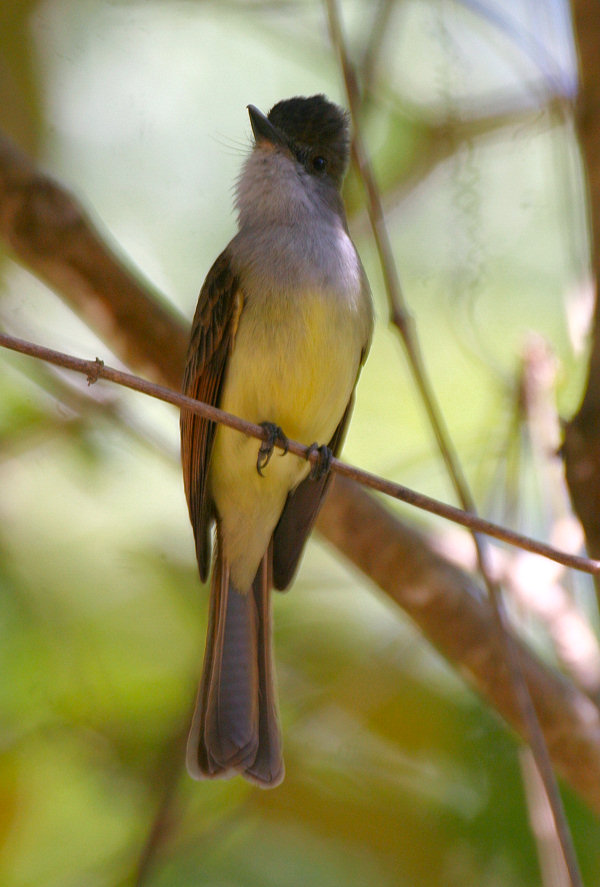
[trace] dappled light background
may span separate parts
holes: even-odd
[[[183,749],[202,659],[208,598],[198,579],[178,460],[178,417],[172,408],[100,382],[89,390],[83,380],[4,352],[0,362],[0,881],[12,887],[90,885],[346,885],[523,887],[541,883],[535,838],[529,825],[519,747],[512,735],[395,608],[318,538],[311,541],[293,590],[275,600],[275,638],[287,773],[282,787],[265,793],[241,781],[193,783],[183,768]],[[466,474],[484,514],[577,551],[580,539],[560,483],[558,416],[574,412],[585,373],[585,333],[591,309],[584,190],[570,107],[576,88],[576,65],[568,3],[519,0],[510,3],[343,0],[341,8],[352,51],[364,77],[364,130],[384,198],[395,256],[429,370]],[[342,81],[320,1],[4,0],[0,13],[0,127],[79,198],[110,243],[189,319],[209,265],[234,233],[233,185],[252,138],[245,105],[268,109],[281,97],[322,92],[345,105]],[[388,327],[386,301],[359,182],[352,171],[344,187],[350,226],[372,284],[379,321],[344,452],[347,460],[449,501],[453,497],[396,336]],[[0,324],[9,332],[62,350],[116,364],[106,345],[6,252],[0,252]],[[513,571],[515,553],[498,548],[494,562],[509,586],[511,611],[522,632],[550,662],[558,662],[553,627],[543,614],[544,574],[527,600]],[[584,874],[591,884],[600,882],[600,827],[580,801],[566,790],[565,800]],[[470,568],[474,557],[464,532],[391,503],[429,533],[445,554]],[[588,580],[553,574],[550,581],[597,628]],[[584,677],[592,685],[600,673],[593,633]],[[562,639],[576,657],[580,637]]]

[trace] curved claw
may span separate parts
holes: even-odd
[[[273,423],[269,422],[263,422],[259,424],[267,433],[267,438],[262,441],[258,453],[256,466],[258,474],[263,476],[263,470],[270,461],[275,445],[282,447],[282,451],[279,455],[285,455],[288,451],[289,447],[289,443],[281,428]]]
[[[329,473],[333,457],[333,453],[329,447],[325,445],[320,446],[316,443],[312,443],[308,449],[306,458],[309,459],[313,453],[317,453],[318,457],[313,464],[309,476],[310,480],[319,480]]]

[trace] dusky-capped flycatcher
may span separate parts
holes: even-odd
[[[184,480],[201,578],[207,580],[211,558],[210,526],[216,522],[215,556],[211,584],[209,621],[202,679],[187,748],[187,769],[196,779],[240,774],[265,788],[280,783],[284,773],[271,647],[270,588],[284,589],[289,585],[329,484],[327,457],[340,451],[352,408],[354,388],[371,340],[373,320],[369,284],[348,231],[340,190],[350,154],[347,113],[321,95],[282,100],[265,116],[251,104],[248,108],[255,142],[237,184],[238,232],[215,262],[202,287],[194,319],[184,381],[185,393],[266,427],[271,439],[260,447],[256,440],[182,410],[181,425]],[[271,456],[275,441],[285,441],[284,433],[308,446],[319,440],[322,471],[290,453]]]

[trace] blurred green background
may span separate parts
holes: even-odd
[[[110,885],[352,885],[522,887],[543,883],[528,816],[518,743],[393,606],[317,538],[311,541],[292,593],[275,598],[275,635],[287,773],[282,787],[265,793],[241,781],[194,784],[183,769],[183,748],[205,641],[206,590],[200,587],[178,465],[178,419],[174,409],[104,383],[87,390],[84,380],[3,352],[0,369],[0,883],[16,887],[102,887]],[[485,513],[545,538],[561,516],[561,490],[547,489],[547,461],[518,406],[524,358],[542,336],[554,366],[548,401],[567,417],[576,407],[586,368],[582,341],[591,301],[580,161],[568,107],[576,77],[568,4],[514,0],[509,4],[347,1],[340,4],[352,51],[366,82],[364,128],[385,198],[395,255],[437,394],[477,499]],[[190,319],[206,270],[235,231],[232,188],[251,139],[245,106],[251,102],[265,110],[284,96],[321,92],[345,104],[340,72],[329,42],[323,5],[316,1],[4,0],[0,10],[0,124],[42,167],[77,194],[111,243]],[[350,225],[373,287],[379,322],[344,453],[346,459],[447,500],[452,495],[396,337],[388,328],[386,304],[359,183],[352,173],[345,186]],[[13,334],[82,356],[116,359],[53,293],[0,251],[0,324]],[[600,825],[568,790],[564,797],[586,883],[600,884]],[[399,507],[405,517],[430,530],[438,545],[469,561],[469,546],[459,531]],[[513,613],[537,648],[556,659],[545,629],[516,603]],[[581,578],[572,590],[587,620],[596,625],[591,587]]]

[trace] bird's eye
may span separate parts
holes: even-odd
[[[312,158],[312,166],[314,171],[318,173],[322,173],[326,169],[327,161],[325,157],[319,155]]]

